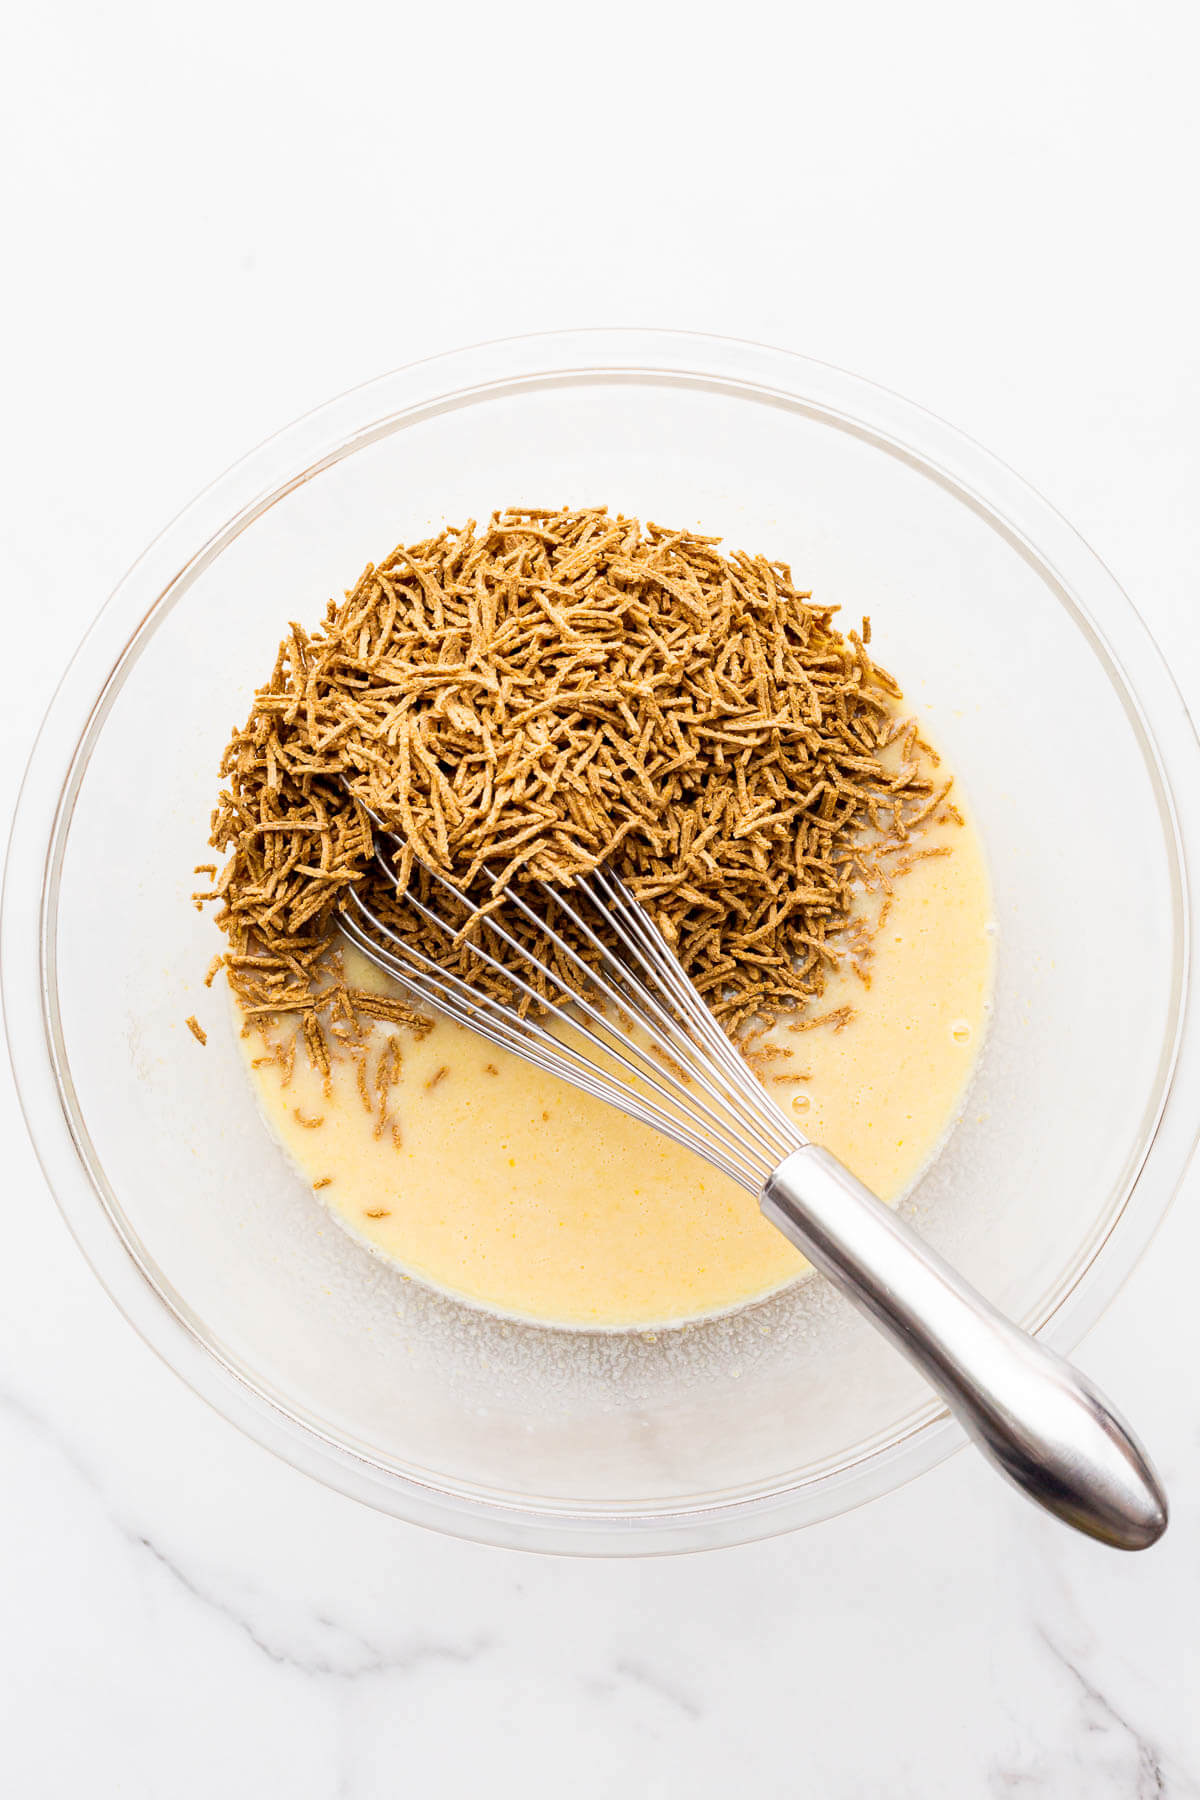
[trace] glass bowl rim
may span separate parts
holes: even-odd
[[[921,1474],[961,1445],[964,1434],[935,1399],[834,1467],[724,1498],[643,1508],[523,1501],[388,1465],[335,1436],[234,1364],[155,1270],[109,1205],[73,1095],[58,1023],[54,967],[55,912],[62,855],[86,758],[132,661],[156,624],[222,550],[278,500],[358,449],[435,413],[524,389],[585,382],[683,384],[807,413],[909,463],[983,517],[1053,588],[1106,667],[1144,751],[1174,869],[1176,991],[1174,1028],[1163,1048],[1157,1100],[1114,1209],[1028,1326],[1060,1350],[1071,1351],[1130,1273],[1164,1214],[1194,1148],[1200,1116],[1187,1102],[1200,1076],[1200,1036],[1189,968],[1198,904],[1189,873],[1200,845],[1200,744],[1183,701],[1154,640],[1114,577],[1060,514],[1009,468],[943,420],[871,382],[797,354],[741,340],[667,331],[622,328],[535,334],[485,343],[407,364],[332,399],[266,440],[201,493],[157,537],[119,583],[77,649],[51,701],[31,754],[15,812],[5,872],[0,948],[6,1033],[20,1101],[36,1153],[65,1221],[106,1290],[144,1340],[203,1398],[264,1446],[327,1484],[405,1519],[507,1547],[600,1554],[656,1553],[749,1541],[842,1512]]]

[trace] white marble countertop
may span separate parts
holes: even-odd
[[[0,563],[9,672],[1,718],[3,804],[64,656],[125,565],[195,489],[274,426],[378,369],[464,341],[568,323],[661,323],[778,341],[872,376],[945,414],[1023,471],[1090,539],[1145,612],[1195,709],[1200,706],[1200,379],[1194,203],[1196,21],[1175,4],[1086,10],[1054,0],[977,14],[950,4],[739,10],[718,44],[672,9],[616,4],[576,22],[560,8],[247,7],[70,4],[29,9],[17,28],[0,128],[6,141],[5,415]],[[817,1529],[737,1551],[660,1561],[591,1564],[489,1551],[402,1526],[324,1490],[239,1436],[162,1367],[119,1317],[70,1242],[35,1165],[5,1070],[0,1111],[7,1162],[0,1286],[0,1789],[24,1800],[66,1795],[370,1800],[391,1793],[704,1800],[734,1791],[838,1800],[964,1800],[1008,1793],[1067,1800],[1200,1795],[1200,1414],[1196,1401],[1200,1179],[1194,1171],[1147,1256],[1079,1355],[1144,1432],[1172,1492],[1174,1521],[1162,1546],[1132,1559],[1100,1550],[1040,1517],[965,1454],[902,1492]]]

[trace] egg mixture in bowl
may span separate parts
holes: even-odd
[[[399,1515],[500,1543],[614,1553],[731,1543],[829,1515],[920,1471],[953,1446],[958,1433],[912,1371],[761,1221],[752,1197],[643,1128],[434,1017],[340,951],[348,1011],[316,1013],[327,1066],[302,1018],[204,984],[220,940],[210,906],[190,904],[210,833],[221,753],[251,713],[292,619],[311,632],[370,557],[432,540],[517,498],[653,522],[782,564],[848,641],[852,628],[894,677],[934,804],[886,877],[865,871],[813,990],[727,1022],[767,1089],[803,1131],[832,1148],[1011,1316],[1068,1350],[1114,1290],[1164,1207],[1194,1135],[1186,1093],[1196,1056],[1186,962],[1193,907],[1184,872],[1200,791],[1194,742],[1167,676],[1121,594],[1068,528],[1009,473],[935,421],[855,380],[770,351],[653,334],[597,333],[497,346],[401,371],[294,426],[203,497],[130,574],[67,675],[32,763],[14,835],[5,910],[5,1006],[22,1096],[53,1187],[86,1253],[140,1331],[218,1408],[302,1468]]]

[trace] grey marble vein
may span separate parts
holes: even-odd
[[[640,1689],[653,1696],[674,1712],[688,1719],[697,1720],[703,1717],[706,1710],[703,1703],[672,1678],[656,1668],[628,1656],[622,1656],[612,1663],[610,1674],[585,1681],[583,1685],[586,1691],[599,1696],[611,1697],[632,1687]]]
[[[49,1418],[36,1410],[25,1400],[10,1390],[0,1388],[0,1414],[6,1414],[30,1434],[52,1448],[86,1488],[102,1499],[106,1499],[103,1486],[92,1470],[80,1457],[69,1441]]]
[[[1162,1800],[1169,1794],[1197,1793],[1196,1785],[1186,1776],[1181,1778],[1184,1785],[1175,1784],[1169,1788],[1161,1755],[1150,1742],[1096,1685],[1043,1627],[1038,1626],[1038,1635],[1048,1651],[1071,1676],[1082,1693],[1088,1714],[1086,1729],[1090,1732],[1103,1731],[1113,1727],[1128,1738],[1136,1758],[1136,1782],[1133,1800]]]
[[[107,1522],[126,1544],[149,1556],[186,1594],[235,1625],[261,1654],[274,1663],[306,1675],[351,1680],[371,1674],[407,1674],[431,1664],[468,1665],[495,1647],[495,1639],[481,1632],[458,1642],[422,1636],[398,1648],[384,1648],[321,1611],[313,1610],[307,1618],[328,1647],[325,1654],[306,1652],[284,1642],[280,1634],[266,1634],[244,1608],[239,1608],[217,1590],[217,1584],[187,1571],[180,1561],[143,1530],[123,1519],[114,1507],[105,1486],[52,1421],[9,1390],[0,1390],[0,1411],[53,1451],[81,1484],[100,1503]]]
[[[1041,1624],[1034,1627],[1040,1644],[1076,1687],[1082,1704],[1082,1722],[1071,1731],[1071,1762],[1095,1784],[1097,1796],[1102,1791],[1131,1800],[1187,1800],[1200,1794],[1200,1784],[1186,1771],[1169,1767],[1166,1755],[1048,1630]],[[1028,1761],[996,1764],[988,1772],[988,1790],[995,1795],[1045,1795],[1048,1800],[1056,1800],[1061,1788],[1061,1768],[1056,1764],[1047,1736],[1043,1734]],[[1116,1754],[1105,1760],[1104,1739],[1111,1739]],[[1096,1746],[1089,1755],[1089,1742]]]
[[[147,1535],[139,1534],[135,1540],[187,1593],[237,1626],[255,1647],[271,1661],[304,1674],[351,1680],[367,1674],[407,1674],[432,1663],[467,1665],[495,1647],[496,1640],[483,1633],[460,1643],[425,1638],[417,1640],[399,1650],[386,1650],[319,1611],[310,1615],[312,1622],[335,1642],[343,1642],[351,1653],[340,1661],[334,1656],[307,1655],[270,1640],[249,1618],[187,1572]]]

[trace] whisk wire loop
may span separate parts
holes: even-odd
[[[644,971],[658,985],[686,1021],[693,1049],[697,1041],[714,1055],[727,1088],[740,1103],[749,1105],[757,1119],[764,1125],[772,1154],[787,1154],[804,1141],[749,1072],[746,1064],[688,979],[661,933],[615,874],[600,869],[579,884],[588,892],[588,882],[594,883],[607,904],[609,921]],[[717,1072],[710,1066],[706,1070],[711,1080]]]
[[[459,914],[456,920],[409,888],[405,903],[453,944],[465,944],[471,956],[523,998],[510,1005],[416,947],[375,912],[354,887],[340,913],[342,931],[353,944],[417,997],[501,1047],[672,1138],[757,1196],[772,1168],[805,1141],[780,1111],[720,1028],[649,917],[610,870],[577,879],[569,892],[540,883],[544,912],[509,887],[501,892],[501,907],[480,908],[444,875],[428,873]],[[400,842],[376,820],[376,863],[390,881],[396,880],[382,844],[398,849]],[[534,929],[533,943],[516,936],[503,921],[508,907]],[[551,956],[537,954],[539,939],[576,973],[579,982],[568,981]],[[510,957],[503,961],[480,941],[480,927],[506,949]],[[551,921],[557,911],[576,943]]]
[[[397,938],[382,921],[375,920],[369,934],[351,914],[342,917],[342,928],[348,939],[419,998],[492,1043],[591,1094],[657,1130],[664,1131],[754,1193],[762,1185],[757,1174],[744,1163],[734,1161],[672,1119],[662,1109],[638,1097],[626,1084],[614,1082],[599,1074],[593,1062],[531,1020],[521,1020],[518,1028],[509,1023],[504,1009],[482,997],[473,988]],[[396,944],[395,954],[384,951],[372,934],[376,930]]]
[[[568,1023],[601,1059],[613,1061],[634,1081],[644,1083],[665,1102],[700,1111],[727,1151],[739,1156],[744,1146],[736,1133],[712,1109],[701,1102],[670,1071],[664,1070],[629,1036],[616,1037],[614,1023],[507,930],[493,913],[482,913],[480,922],[527,964],[550,981],[569,1006]],[[532,1002],[546,1008],[546,996],[475,941],[467,947],[487,966],[511,982]],[[462,931],[414,896],[411,901],[418,914],[453,939]],[[597,977],[595,981],[605,999],[618,1008],[628,1001]],[[531,916],[554,942],[569,951],[565,941],[533,913]],[[455,899],[461,898],[459,890],[441,876],[434,877]],[[578,1017],[579,1012],[605,1035],[601,1036]],[[588,965],[576,957],[581,973],[589,974]],[[558,1019],[563,1016],[560,1008],[550,1007]],[[550,1034],[543,1034],[552,1043],[559,1042]]]

